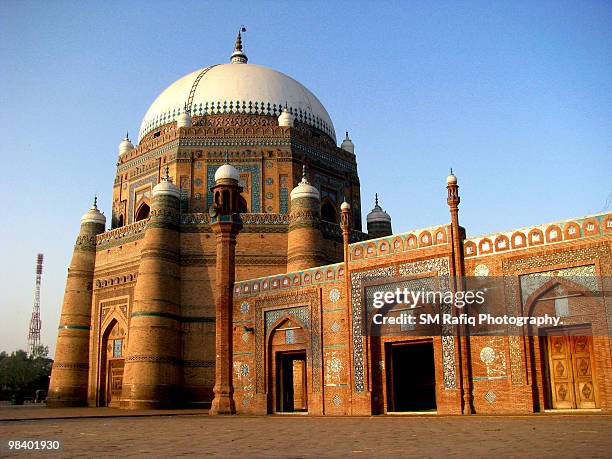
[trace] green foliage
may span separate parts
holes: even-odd
[[[49,378],[51,372],[52,360],[48,358],[48,348],[40,345],[30,357],[24,350],[19,350],[11,353],[10,355],[5,352],[0,352],[0,387],[2,390],[2,398],[7,399],[19,393],[27,397],[33,397],[36,390],[39,389],[48,390]]]

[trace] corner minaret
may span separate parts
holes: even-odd
[[[231,56],[230,62],[237,64],[245,64],[249,61],[246,55],[243,51],[241,32],[246,32],[246,28],[243,26],[239,29],[235,44],[235,49]]]
[[[82,218],[79,234],[77,238],[68,272],[58,334],[55,357],[52,369],[47,406],[52,407],[85,406],[87,402],[87,392],[89,361],[89,351],[91,316],[93,281],[96,251],[96,235],[105,231],[106,217],[98,210],[96,197],[93,205]]]
[[[379,205],[378,196],[376,193],[375,198],[375,205],[372,211],[366,216],[368,234],[369,234],[375,237],[382,237],[391,235],[392,233],[391,217]]]
[[[134,292],[134,301],[130,316],[127,349],[120,407],[126,409],[141,409],[172,407],[180,402],[181,374],[179,364],[181,356],[180,285],[180,245],[179,224],[180,210],[179,199],[180,191],[170,178],[166,167],[163,178],[152,190],[152,205],[143,240],[138,275]]]
[[[287,272],[297,271],[321,265],[326,262],[324,254],[321,248],[322,236],[320,229],[320,195],[318,190],[310,184],[307,178],[307,170],[304,164],[301,182],[290,192],[290,205],[287,254]]]
[[[215,185],[211,189],[213,196],[213,207],[211,211],[211,226],[216,238],[215,304],[216,314],[216,331],[215,344],[216,348],[214,397],[210,411],[210,415],[236,414],[234,396],[233,379],[233,289],[235,278],[235,249],[237,235],[243,226],[239,212],[239,201],[242,188],[239,184],[240,176],[236,168],[228,164],[223,164],[215,173]]]

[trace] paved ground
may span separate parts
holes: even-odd
[[[149,416],[115,416],[107,410],[108,417],[77,417],[61,419],[0,420],[0,456],[12,457],[25,455],[8,452],[6,446],[9,439],[35,439],[60,440],[62,447],[60,456],[85,457],[148,456],[153,457],[188,456],[245,457],[357,457],[492,457],[497,459],[508,457],[612,457],[612,416],[590,415],[503,417],[406,417],[314,418],[301,416],[291,417],[211,417],[198,413]],[[66,410],[37,410],[41,415]],[[3,408],[0,418],[8,419]],[[47,453],[31,455],[54,456]],[[84,409],[83,415],[93,411]]]

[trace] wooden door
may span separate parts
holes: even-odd
[[[124,368],[124,360],[122,359],[109,360],[109,392],[108,390],[109,397],[107,405],[114,404],[118,404],[121,394],[122,388],[122,384]]]
[[[596,394],[597,390],[595,377],[593,369],[593,354],[592,337],[588,336],[570,336],[573,370],[575,395],[577,408],[597,408],[597,399]]]
[[[593,367],[592,337],[588,336],[578,336],[570,332],[568,335],[553,335],[548,337],[549,374],[550,378],[553,408],[558,409],[587,408],[597,408],[597,390]]]

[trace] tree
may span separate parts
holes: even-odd
[[[26,397],[33,397],[36,389],[48,390],[49,378],[51,372],[52,360],[48,358],[48,348],[41,346],[30,357],[25,351],[21,350],[13,352],[9,355],[5,352],[0,352],[0,387],[3,389],[1,394],[3,399],[14,397],[19,394]]]

